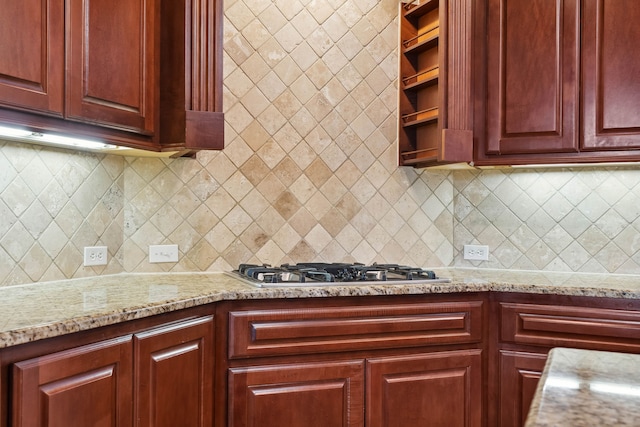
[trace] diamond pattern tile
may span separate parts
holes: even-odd
[[[124,158],[112,156],[97,156],[0,141],[0,284],[8,285],[124,271],[122,262],[124,193],[122,176],[124,172]],[[109,266],[82,267],[83,246],[107,245],[109,249]]]
[[[369,0],[234,0],[225,2],[224,46],[226,150],[199,153],[196,159],[123,158],[40,148],[0,141],[0,284],[5,285],[118,272],[224,270],[243,262],[278,263],[304,260],[325,261],[395,262],[434,267],[452,265],[570,271],[640,273],[640,171],[632,167],[569,169],[419,171],[396,167],[397,2]],[[181,261],[176,264],[148,264],[148,244],[178,243]],[[82,246],[108,244],[110,263],[105,267],[82,268]],[[490,261],[481,263],[462,260],[462,246],[470,242],[490,245]]]
[[[638,199],[640,171],[631,167],[539,170],[496,170],[489,172],[453,173],[455,190],[454,229],[455,265],[464,266],[477,265],[496,268],[511,268],[565,271],[638,273],[638,243],[637,230],[640,223],[640,212]],[[490,261],[481,263],[462,260],[461,247],[468,242],[490,245]]]

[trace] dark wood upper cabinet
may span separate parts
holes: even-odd
[[[640,28],[632,24],[640,17],[640,3],[632,1],[576,0],[555,1],[537,0],[484,0],[475,17],[476,51],[475,63],[477,72],[475,79],[476,104],[474,126],[476,140],[474,158],[476,165],[508,165],[546,163],[578,163],[640,160],[640,101],[636,95],[640,89],[640,56],[632,45],[640,36]]]
[[[640,80],[640,55],[637,48],[637,42],[640,38],[640,28],[637,24],[640,19],[640,3],[633,0],[592,0],[584,2],[583,17],[584,21],[583,44],[583,109],[582,113],[583,121],[584,150],[611,150],[640,149]]]
[[[158,55],[156,41],[158,0],[133,0],[114,2],[110,0],[67,0],[66,55],[67,70],[65,83],[66,93],[66,118],[101,125],[153,136],[155,130],[156,90],[157,74],[155,70]]]
[[[19,2],[12,0],[0,0],[0,76],[0,107],[22,109],[62,117],[64,105],[64,62],[60,59],[64,57],[64,2],[50,0],[24,0]]]
[[[536,0],[528,1],[488,0],[488,57],[487,136],[486,154],[542,153],[578,150],[576,115],[578,103],[577,66],[579,12],[576,0],[558,1]]]
[[[182,150],[184,155],[203,149],[222,149],[224,145],[224,128],[222,79],[223,0],[175,0],[162,2],[161,25],[160,100],[160,136],[158,141],[164,150]]]
[[[64,1],[30,0],[20,1],[0,0],[0,95],[0,124],[16,125],[37,132],[47,132],[98,140],[113,144],[152,151],[170,151],[180,155],[190,155],[201,149],[222,149],[224,144],[222,102],[222,29],[223,13],[221,0],[124,0],[115,3],[107,0],[68,0]]]

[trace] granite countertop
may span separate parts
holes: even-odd
[[[640,422],[640,371],[638,367],[640,363],[640,355],[609,352],[559,348],[554,348],[550,352],[530,410],[525,427],[562,426],[638,426]]]
[[[0,348],[6,347],[177,310],[224,300],[340,297],[345,296],[405,295],[444,293],[498,291],[640,299],[640,277],[629,275],[557,273],[476,269],[454,269],[434,269],[440,277],[451,278],[451,283],[442,283],[407,285],[344,285],[313,287],[258,288],[223,273],[144,273],[111,275],[33,284],[0,287]]]

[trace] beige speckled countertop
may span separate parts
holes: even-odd
[[[258,288],[222,273],[177,273],[121,274],[0,288],[0,348],[135,319],[224,300],[292,298],[315,298],[341,296],[400,295],[493,291],[572,295],[640,299],[640,276],[533,272],[478,269],[435,269],[440,277],[451,278],[451,282],[421,285],[387,285],[306,287]]]
[[[526,427],[562,426],[639,426],[640,420],[640,355],[561,348],[553,348],[550,353],[527,418]]]

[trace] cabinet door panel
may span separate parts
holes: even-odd
[[[578,36],[580,15],[576,0],[536,0],[526,1],[488,0],[488,27],[487,134],[486,153],[491,154],[544,153],[577,151],[577,109],[578,105],[577,64],[579,40]]]
[[[135,335],[136,372],[135,389],[137,400],[135,411],[136,425],[147,427],[172,427],[176,426],[195,427],[211,426],[213,414],[213,321],[211,317],[205,317]]]
[[[500,351],[500,395],[499,399],[500,427],[515,427],[524,425],[532,401],[547,358],[545,354],[528,353],[505,351]]]
[[[130,0],[114,2],[110,0],[69,0],[66,54],[69,68],[66,81],[67,99],[66,116],[71,119],[95,123],[122,129],[151,134],[154,128],[154,101],[156,74],[154,70],[156,35],[155,37],[156,0]]]
[[[402,356],[367,360],[367,377],[369,381],[366,403],[368,427],[403,427],[426,426],[435,427],[478,426],[482,425],[482,366],[480,350],[465,350],[422,355]]]
[[[349,361],[347,362],[334,362],[282,365],[229,369],[229,427],[363,427],[364,361]]]
[[[64,77],[64,2],[51,0],[0,0],[0,75],[0,104],[20,108],[59,115],[63,113]]]
[[[18,363],[14,367],[13,396],[13,426],[23,427],[114,426],[132,426],[132,362],[131,337],[124,337],[53,354]]]
[[[635,0],[619,0],[606,2],[602,0],[584,1],[583,70],[584,98],[583,108],[584,124],[584,149],[602,149],[639,148],[640,142],[640,57],[637,52],[637,42],[640,38],[640,28],[637,24],[640,20],[640,3]]]

